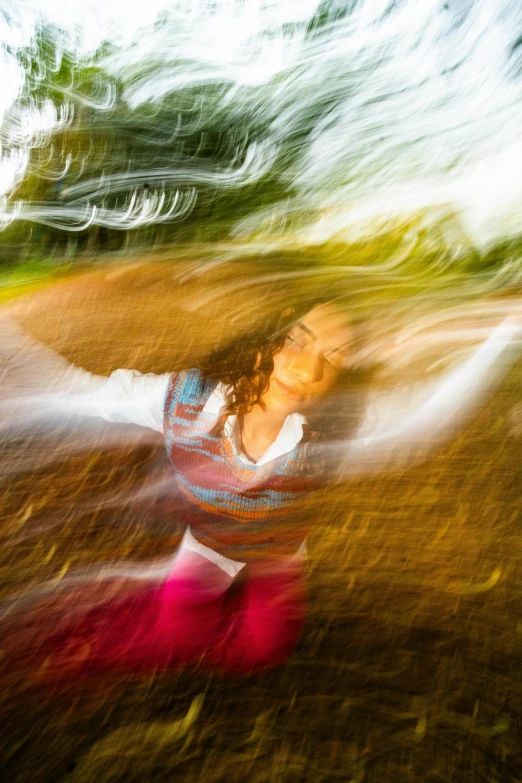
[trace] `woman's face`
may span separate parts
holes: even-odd
[[[274,368],[267,391],[262,395],[261,400],[267,410],[288,414],[305,410],[332,387],[342,369],[347,366],[352,338],[352,330],[346,316],[333,305],[320,305],[315,307],[296,323],[288,333],[284,346],[274,357]]]

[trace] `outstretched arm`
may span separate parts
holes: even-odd
[[[419,388],[400,390],[386,394],[375,395],[368,405],[366,416],[354,440],[345,445],[341,457],[344,473],[374,472],[390,466],[396,458],[401,466],[406,462],[425,455],[426,451],[437,440],[447,437],[464,422],[499,376],[501,368],[500,358],[504,353],[506,348],[522,330],[519,322],[515,319],[508,318],[495,328],[489,337],[468,359],[433,381],[422,384]]]
[[[131,423],[163,432],[163,406],[170,375],[143,374],[134,370],[117,370],[108,377],[96,375],[70,364],[61,356],[46,346],[31,339],[10,319],[4,316],[1,320],[2,343],[0,349],[2,372],[1,382],[3,419],[19,425],[26,415],[32,420],[59,417],[69,414],[92,417],[99,417],[110,422]]]
[[[108,377],[95,375],[74,367],[70,377],[72,383],[68,392],[63,395],[63,403],[67,410],[73,413],[90,417],[97,416],[109,422],[122,423],[132,423],[158,431],[163,433],[163,408],[167,388],[171,375],[170,373],[158,375],[150,373],[143,374],[135,370],[118,369]]]

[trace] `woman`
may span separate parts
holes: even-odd
[[[68,374],[68,394],[59,394],[53,403],[81,415],[101,417],[111,422],[130,422],[163,432],[179,495],[186,531],[168,577],[158,586],[91,613],[46,643],[58,670],[77,650],[87,668],[145,670],[178,666],[197,661],[230,672],[252,672],[281,662],[293,651],[302,631],[305,616],[304,541],[312,523],[302,503],[310,493],[339,475],[378,468],[404,443],[422,445],[428,437],[450,425],[485,385],[493,363],[518,330],[516,321],[504,321],[469,360],[431,387],[420,391],[415,402],[399,406],[401,417],[396,417],[397,400],[390,394],[371,404],[355,437],[347,437],[346,398],[339,395],[351,366],[355,332],[349,317],[336,304],[323,302],[285,310],[278,318],[227,350],[216,353],[199,368],[166,375],[142,375],[136,371],[118,370],[107,379],[78,370]]]

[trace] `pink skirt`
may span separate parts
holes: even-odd
[[[62,680],[109,670],[145,672],[171,669],[195,663],[227,673],[247,674],[280,664],[293,652],[302,633],[306,611],[306,582],[301,558],[289,558],[267,564],[247,566],[236,579],[227,574],[216,565],[195,552],[181,550],[167,579],[160,584],[145,588],[123,599],[113,600],[68,621],[65,626],[38,642],[34,653],[24,656],[34,672],[35,663],[44,669],[44,680]],[[13,651],[19,661],[21,651]]]

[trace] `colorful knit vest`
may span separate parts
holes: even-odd
[[[244,464],[239,460],[223,430],[223,422],[216,427],[215,416],[204,414],[203,409],[216,384],[197,370],[188,370],[172,376],[166,395],[164,429],[167,451],[173,466],[183,503],[185,518],[195,538],[201,543],[229,558],[245,562],[287,555],[295,553],[307,535],[311,523],[303,512],[303,499],[317,484],[318,463],[313,458],[313,444],[304,438],[293,450],[261,466]]]

